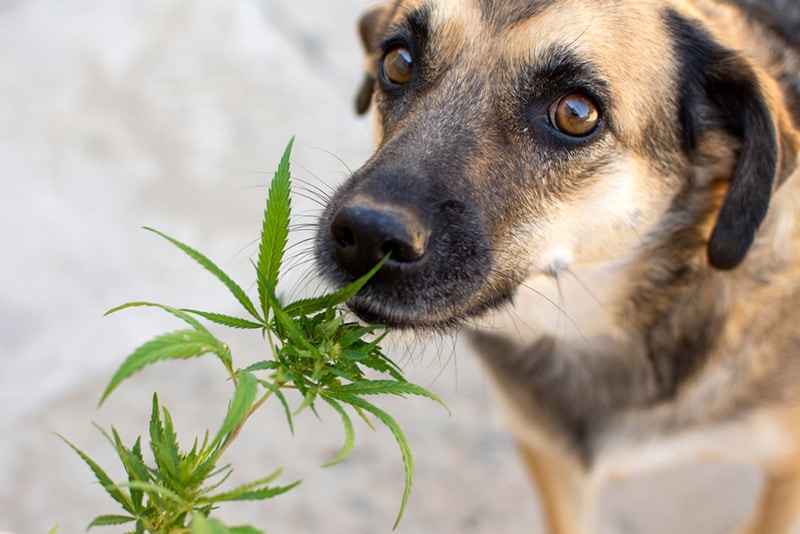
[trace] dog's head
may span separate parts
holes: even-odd
[[[551,275],[593,264],[657,261],[677,270],[692,262],[720,270],[734,269],[743,261],[766,214],[773,189],[789,174],[796,147],[781,132],[786,119],[775,83],[744,56],[725,46],[689,7],[658,2],[583,0],[405,0],[372,8],[361,21],[361,35],[368,52],[367,77],[357,101],[358,112],[372,111],[379,149],[335,194],[322,218],[317,243],[317,261],[327,279],[342,285],[365,273],[388,253],[389,259],[350,305],[365,320],[401,327],[441,329],[510,300],[520,284],[533,275]]]

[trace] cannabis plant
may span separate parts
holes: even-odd
[[[287,243],[291,210],[289,161],[292,145],[290,140],[271,183],[265,208],[255,269],[257,301],[205,255],[179,241],[153,229],[147,229],[167,240],[193,259],[223,284],[243,308],[238,316],[145,302],[130,302],[107,312],[142,306],[158,308],[180,319],[186,327],[152,338],[127,357],[111,379],[101,398],[101,404],[121,383],[146,366],[164,360],[188,359],[209,355],[220,361],[234,389],[219,430],[194,439],[189,448],[181,448],[168,410],[153,395],[149,431],[150,464],[145,456],[141,436],[131,445],[126,445],[115,428],[107,431],[100,429],[114,448],[128,477],[124,482],[114,482],[98,464],[72,443],[67,442],[91,469],[95,477],[123,512],[97,516],[88,526],[129,525],[132,533],[223,533],[250,534],[262,532],[251,526],[228,526],[212,516],[220,504],[228,501],[259,500],[275,497],[296,487],[300,482],[279,486],[273,484],[280,470],[233,489],[222,489],[233,469],[220,461],[253,413],[271,398],[277,399],[291,429],[293,418],[303,411],[317,412],[317,404],[328,404],[341,418],[345,438],[340,453],[324,465],[336,465],[349,455],[355,440],[354,413],[371,427],[373,419],[388,427],[398,442],[405,469],[404,490],[394,527],[399,523],[409,498],[414,464],[409,442],[394,418],[368,399],[378,394],[423,396],[442,404],[441,400],[424,388],[405,381],[400,368],[386,355],[380,345],[385,333],[377,326],[364,326],[349,320],[341,305],[354,296],[387,259],[381,260],[371,271],[342,290],[285,304],[275,293]],[[259,332],[270,348],[271,357],[242,369],[235,365],[231,350],[204,323]],[[300,394],[294,408],[287,394],[290,390]]]

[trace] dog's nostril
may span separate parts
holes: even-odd
[[[331,234],[339,246],[339,247],[343,248],[355,245],[355,238],[351,230],[347,226],[337,225],[336,226],[332,225],[331,230]]]
[[[358,203],[341,207],[334,216],[330,226],[330,235],[334,244],[334,256],[342,268],[357,276],[364,274],[386,255],[390,253],[390,261],[395,264],[410,264],[419,260],[424,256],[429,232],[421,223],[418,218],[407,210],[400,207]]]

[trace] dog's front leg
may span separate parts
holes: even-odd
[[[782,462],[778,465],[772,465],[765,470],[764,484],[755,514],[748,523],[743,532],[745,534],[795,534],[800,526],[800,454],[796,454],[791,462]]]
[[[755,512],[742,531],[743,534],[795,534],[800,527],[800,424],[800,408],[781,409],[776,415],[777,427],[786,432],[779,438],[773,438],[774,453],[761,461],[761,465],[764,479],[760,497]]]
[[[591,526],[592,499],[590,482],[587,475],[577,462],[563,455],[545,451],[519,441],[518,446],[530,476],[535,483],[539,494],[541,507],[549,534],[585,534],[592,531]]]
[[[800,510],[800,473],[795,472],[787,473],[772,473],[765,476],[764,486],[755,515],[744,530],[744,534],[791,534],[796,532],[798,527],[798,510]]]

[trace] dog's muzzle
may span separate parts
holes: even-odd
[[[316,246],[317,263],[324,277],[340,288],[365,274],[387,255],[389,256],[381,268],[348,304],[362,320],[394,327],[430,330],[445,330],[458,325],[465,318],[486,307],[487,280],[491,271],[492,257],[480,215],[462,195],[432,189],[429,178],[417,174],[362,171],[355,174],[335,195],[321,219]]]

